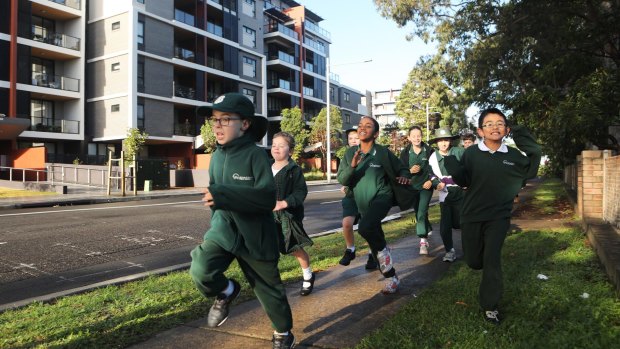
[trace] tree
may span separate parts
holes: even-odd
[[[620,28],[617,24],[620,16],[620,1],[572,0],[560,1],[511,0],[498,2],[469,0],[456,3],[442,0],[374,0],[381,15],[394,20],[400,27],[412,23],[413,29],[410,38],[417,36],[426,41],[435,40],[438,44],[437,55],[449,62],[449,70],[440,71],[441,78],[451,86],[458,86],[460,95],[481,107],[496,106],[507,111],[511,120],[527,126],[535,132],[556,173],[575,158],[588,142],[605,147],[609,125],[620,122],[620,95],[617,90],[620,85]]]
[[[290,133],[295,138],[295,147],[292,151],[292,159],[297,162],[306,144],[307,139],[309,135],[300,107],[295,106],[294,108],[290,109],[286,108],[281,111],[282,118],[280,127],[282,131]]]
[[[205,120],[205,123],[201,126],[200,133],[205,149],[204,150],[205,154],[210,154],[216,150],[216,144],[217,144],[215,135],[211,126],[208,120]]]
[[[125,159],[128,161],[132,160],[134,155],[137,155],[144,144],[148,138],[148,134],[142,131],[137,128],[128,128],[126,137],[123,141],[123,149],[125,152]]]
[[[322,108],[318,115],[315,116],[312,120],[312,124],[310,134],[310,139],[312,143],[321,143],[320,150],[323,159],[326,159],[327,151],[327,140],[328,138],[326,133],[327,123],[326,125],[327,117],[327,108]],[[342,120],[340,110],[337,106],[332,105],[330,111],[330,138],[329,136],[330,146],[332,151],[338,148],[341,142],[339,137],[337,135],[341,133],[342,129]],[[327,168],[325,167],[326,163],[323,160],[323,172],[325,173]]]

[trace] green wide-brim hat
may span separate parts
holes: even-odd
[[[255,115],[255,107],[251,100],[241,93],[226,93],[216,98],[211,106],[201,106],[196,109],[196,115],[204,117],[208,119],[212,116],[213,110],[224,112],[236,113],[244,119],[247,119],[251,121],[251,125],[247,131],[247,133],[251,135],[255,142],[260,142],[267,132],[268,124],[267,118]]]
[[[453,136],[449,128],[445,127],[442,127],[435,130],[435,134],[432,136],[434,137],[429,140],[429,143],[433,143],[441,139],[448,139],[453,140],[459,138],[459,137],[460,136],[456,135]]]

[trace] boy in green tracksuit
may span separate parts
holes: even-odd
[[[472,269],[482,269],[482,278],[479,290],[479,300],[486,320],[498,325],[501,320],[498,308],[503,289],[503,281],[501,265],[501,250],[510,225],[510,218],[514,199],[526,180],[536,176],[541,156],[541,148],[527,130],[520,126],[508,127],[505,115],[498,108],[490,108],[482,111],[479,120],[478,134],[484,141],[466,149],[460,162],[453,156],[444,157],[445,165],[455,182],[462,187],[466,187],[461,216],[462,243],[466,262]],[[511,131],[515,144],[525,155],[515,148],[507,147],[503,140]]]
[[[360,141],[359,146],[349,148],[346,152],[338,170],[338,181],[343,185],[354,191],[354,198],[361,216],[358,228],[359,233],[368,243],[371,251],[378,262],[380,270],[386,280],[382,293],[387,294],[395,293],[400,282],[395,271],[390,251],[387,245],[381,222],[396,201],[403,210],[411,207],[413,198],[410,189],[411,180],[409,171],[395,155],[388,149],[375,143],[375,139],[379,136],[379,123],[371,117],[363,116],[360,121],[357,128]]]
[[[439,194],[440,210],[441,215],[440,222],[440,234],[446,252],[442,260],[446,262],[453,262],[456,258],[456,253],[453,244],[452,229],[460,229],[460,211],[462,206],[463,196],[463,192],[462,188],[455,184],[450,174],[446,169],[444,165],[444,156],[454,156],[459,160],[461,159],[464,149],[460,147],[452,147],[452,142],[459,136],[452,136],[449,128],[443,127],[435,130],[435,136],[429,143],[436,143],[438,149],[431,158],[429,162],[433,175],[433,185],[437,190]]]
[[[413,207],[416,213],[416,234],[420,239],[420,254],[428,254],[428,237],[432,229],[428,216],[428,210],[433,191],[430,173],[429,160],[434,152],[433,148],[422,141],[422,129],[418,126],[413,125],[409,129],[408,139],[410,143],[400,154],[400,160],[408,167],[411,174],[412,185],[414,198]]]
[[[204,241],[191,252],[192,259],[190,273],[199,291],[206,297],[216,297],[207,317],[207,326],[214,327],[221,326],[228,316],[230,303],[239,295],[240,285],[235,280],[227,279],[224,273],[235,258],[274,326],[273,348],[293,348],[295,340],[292,332],[292,314],[278,268],[279,250],[279,238],[272,212],[276,204],[276,192],[267,154],[254,143],[263,139],[267,128],[267,119],[254,115],[254,105],[247,97],[238,93],[228,93],[217,98],[211,107],[199,107],[197,113],[208,117],[217,141],[217,149],[213,154],[209,167],[210,184],[203,198],[204,204],[212,209],[211,226],[204,236]]]

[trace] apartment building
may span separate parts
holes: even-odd
[[[371,104],[372,106],[372,115],[379,123],[382,129],[387,125],[397,122],[402,126],[403,121],[402,117],[398,116],[395,111],[396,101],[401,92],[401,89],[391,89],[387,90],[377,91],[372,92]]]
[[[86,24],[86,14],[82,0],[6,0],[0,2],[0,95],[0,147],[3,165],[11,165],[7,160],[7,155],[16,150],[44,145],[49,161],[62,161],[67,159],[57,159],[58,155],[67,154],[79,154],[81,144],[85,137],[84,117],[85,89],[84,81],[85,53],[84,41]]]
[[[30,61],[17,61],[31,67],[29,75],[20,70],[17,87],[17,98],[10,99],[11,68],[0,67],[0,102],[11,99],[17,107],[17,115],[27,115],[31,120],[31,127],[12,138],[21,148],[43,143],[48,149],[48,162],[70,162],[77,157],[88,163],[103,163],[109,150],[118,155],[129,128],[138,128],[149,135],[140,157],[168,159],[172,164],[182,160],[188,168],[194,166],[194,154],[201,152],[200,128],[205,121],[194,113],[196,106],[209,104],[219,95],[226,92],[241,92],[255,102],[257,115],[270,119],[269,132],[260,145],[267,147],[273,134],[280,130],[281,109],[299,106],[308,121],[326,106],[327,94],[326,64],[331,43],[330,34],[318,24],[324,19],[298,2],[289,0],[136,0],[117,1],[95,0],[10,0],[17,4],[20,26],[25,26],[22,17],[28,16],[29,29],[16,39],[31,56]],[[358,123],[359,116],[368,112],[359,102],[363,94],[331,79],[331,103],[341,107],[344,128]],[[11,48],[10,25],[1,21],[0,50],[6,58]],[[41,42],[34,37],[35,29],[42,26],[46,31]],[[49,40],[50,32],[63,37],[60,46]],[[59,87],[50,83],[50,76],[61,77]],[[2,17],[13,9],[4,1]],[[26,104],[25,91],[33,101]],[[48,61],[53,56],[54,65]]]

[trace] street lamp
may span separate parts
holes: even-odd
[[[326,102],[327,106],[326,123],[326,142],[327,156],[326,160],[327,174],[327,183],[331,183],[331,140],[330,117],[330,82],[330,61],[329,57],[326,57],[326,85],[327,95]],[[339,64],[335,66],[342,65],[355,64],[372,62],[372,59],[363,61]]]

